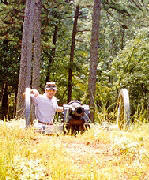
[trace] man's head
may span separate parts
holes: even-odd
[[[47,96],[47,97],[51,98],[55,95],[57,91],[57,87],[55,83],[56,82],[47,82],[45,86],[45,92]]]

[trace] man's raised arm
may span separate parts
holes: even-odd
[[[34,95],[32,96],[36,97],[40,94],[39,93],[37,89],[30,89],[30,95]],[[23,95],[24,99],[26,96],[26,92],[24,92]]]

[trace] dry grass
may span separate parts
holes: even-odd
[[[137,180],[141,179],[149,179],[149,137],[149,125],[145,123],[126,132],[113,129],[108,131],[103,129],[99,126],[93,128],[81,135],[77,135],[77,137],[67,135],[53,136],[49,136],[36,133],[31,129],[24,129],[16,125],[17,124],[14,120],[15,126],[9,126],[5,124],[0,124],[0,180],[6,179],[37,180],[97,180],[110,180],[117,179],[115,180],[133,179]]]

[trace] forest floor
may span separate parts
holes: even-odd
[[[47,180],[49,179],[54,180],[72,179],[77,180],[97,180],[95,179],[119,180],[130,179],[137,180],[141,179],[145,180],[149,179],[149,144],[148,140],[149,136],[149,128],[148,124],[133,127],[128,131],[121,131],[118,129],[116,124],[109,124],[105,123],[102,125],[97,124],[82,135],[79,134],[75,136],[67,135],[52,135],[52,136],[35,133],[31,130],[24,130],[25,123],[22,119],[19,123],[13,120],[13,122],[7,124],[6,131],[12,135],[12,131],[14,136],[9,143],[9,139],[7,145],[11,142],[11,146],[14,146],[15,151],[13,151],[13,166],[11,170],[11,175],[7,176],[11,178],[16,177],[20,179]],[[3,127],[3,132],[0,137],[5,134]],[[13,148],[8,151],[9,155]],[[15,129],[10,130],[13,126]],[[17,127],[20,127],[20,131]]]

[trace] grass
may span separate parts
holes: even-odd
[[[149,124],[144,124],[137,126],[133,126],[129,131],[109,130],[103,130],[100,126],[96,126],[83,134],[76,137],[67,135],[51,136],[44,135],[34,132],[32,128],[28,129],[19,128],[18,126],[12,126],[5,124],[0,124],[0,180],[18,180],[83,180],[110,180],[117,179],[115,180],[132,179],[136,180],[149,179],[149,137]]]

